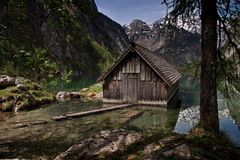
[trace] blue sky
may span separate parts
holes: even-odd
[[[134,19],[140,19],[148,23],[149,24],[162,17],[165,13],[165,6],[161,4],[161,0],[95,0],[96,3],[99,11],[106,15],[115,21],[123,25],[125,24],[129,24]]]

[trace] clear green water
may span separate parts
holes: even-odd
[[[152,107],[146,106],[123,109],[95,115],[57,122],[51,120],[52,115],[53,116],[99,108],[104,107],[101,101],[96,100],[96,101],[85,102],[79,101],[72,101],[60,102],[34,110],[26,112],[21,112],[9,118],[4,121],[0,122],[0,159],[5,158],[45,159],[52,159],[60,153],[64,151],[74,144],[102,130],[111,129],[118,129],[122,128],[129,129],[137,129],[151,134],[152,133],[166,131],[181,133],[188,133],[190,129],[196,125],[199,119],[199,82],[193,82],[191,78],[184,78],[181,83],[181,100],[182,98],[181,108],[169,109],[168,110],[156,107]],[[240,113],[239,98],[229,101],[220,96],[219,95],[220,117],[220,127],[236,144],[240,143],[240,136],[239,121]],[[40,120],[44,120],[48,122],[47,124],[31,125],[21,128],[16,128],[16,124],[21,123],[27,123]],[[143,112],[140,116],[126,123],[127,113],[136,112]]]
[[[84,102],[78,101],[69,101],[67,102],[61,102],[38,109],[26,112],[22,112],[0,123],[0,158],[17,158],[15,157],[34,159],[52,159],[56,156],[81,140],[90,136],[93,134],[106,129],[117,129],[121,128],[132,129],[139,129],[151,133],[166,130],[172,131],[175,125],[178,115],[178,109],[168,110],[169,111],[153,107],[136,107],[113,111],[101,114],[68,120],[57,122],[51,120],[50,117],[67,113],[82,111],[102,107],[104,105],[99,101]],[[125,114],[137,110],[144,113],[141,116],[127,123],[123,120],[126,115]],[[40,120],[45,120],[49,122],[47,124],[33,125],[21,128],[15,128],[17,123],[26,123]]]

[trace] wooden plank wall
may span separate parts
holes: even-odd
[[[125,59],[123,64],[121,65],[122,69],[121,68],[122,72],[122,73],[126,74],[127,73],[140,73],[140,57],[133,53],[134,54],[130,55]]]
[[[150,68],[142,59],[140,63],[141,65],[141,72],[139,76],[138,89],[138,99],[144,101],[153,101],[166,100],[167,96],[167,92],[166,83]]]
[[[170,92],[175,89],[173,88],[168,89],[168,87],[164,81],[149,67],[147,63],[142,60],[137,54],[133,53],[129,55],[128,55],[119,66],[115,68],[113,72],[107,77],[106,76],[105,82],[103,86],[104,91],[103,95],[105,99],[122,100],[125,102],[129,99],[129,94],[135,94],[135,92],[129,90],[129,82],[128,80],[129,76],[134,75],[137,77],[137,81],[136,86],[134,81],[130,82],[135,86],[130,89],[132,89],[136,88],[137,90],[137,96],[138,100],[144,102],[146,101],[146,103],[154,101],[158,102],[161,101],[167,101],[169,95],[168,91]]]
[[[103,85],[103,98],[112,99],[122,99],[122,81],[120,80],[114,80],[114,75],[110,75],[109,77],[105,79],[105,81]]]

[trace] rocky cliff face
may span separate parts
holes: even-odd
[[[11,1],[1,1],[0,8],[0,29],[1,36],[8,37],[8,43],[14,44],[14,53],[17,52],[21,49],[24,50],[31,50],[31,48],[42,48],[46,50],[49,56],[57,62],[60,67],[60,72],[66,68],[73,71],[74,76],[78,77],[83,76],[90,76],[95,77],[112,62],[114,58],[126,48],[129,42],[128,38],[123,29],[120,25],[104,15],[98,11],[94,0],[53,0],[49,1],[41,0],[24,0],[22,1],[15,0]],[[4,52],[13,52],[13,50],[6,48]]]
[[[200,35],[197,33],[192,33],[183,29],[175,27],[174,25],[170,26],[166,26],[161,20],[159,20],[150,25],[149,25],[144,22],[140,20],[135,20],[130,24],[124,26],[125,31],[128,35],[129,39],[147,48],[160,54],[173,64],[174,64],[180,67],[184,66],[188,64],[200,60]]]

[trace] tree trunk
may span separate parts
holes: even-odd
[[[202,7],[202,11],[201,15],[202,23],[202,51],[201,74],[201,83],[200,118],[200,126],[204,129],[215,133],[219,133],[219,121],[218,117],[217,96],[217,86],[216,81],[217,75],[216,75],[217,41],[217,17],[216,0],[201,0]]]

